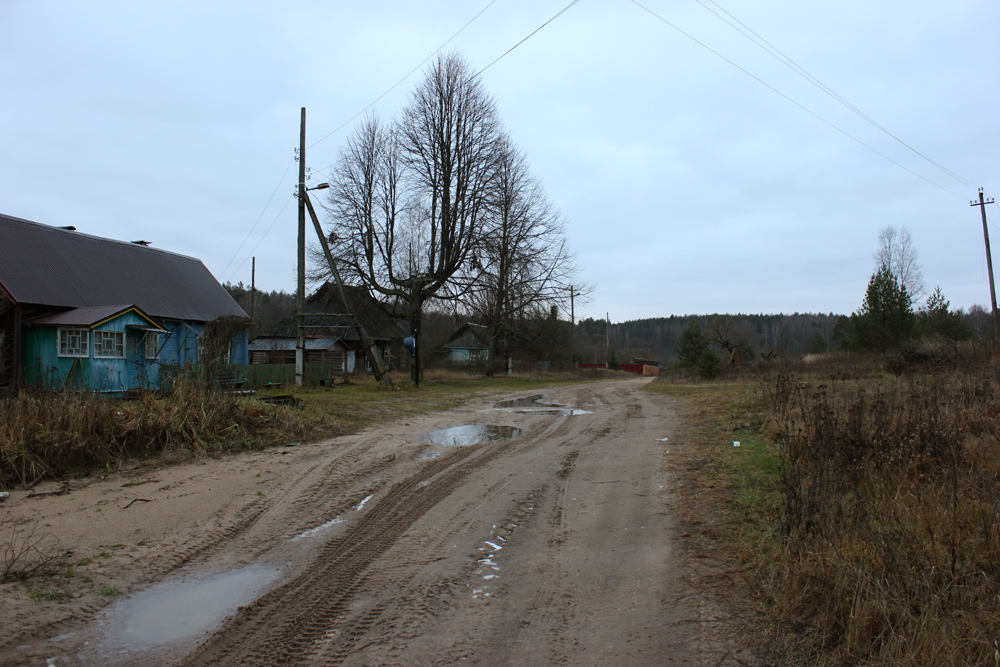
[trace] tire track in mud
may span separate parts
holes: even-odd
[[[385,608],[380,604],[359,618],[350,619],[350,603],[371,584],[366,575],[371,564],[396,543],[411,525],[452,492],[472,471],[525,444],[517,440],[498,445],[484,445],[461,448],[448,456],[428,462],[419,473],[393,485],[372,507],[339,537],[322,548],[316,561],[297,578],[277,588],[243,609],[187,662],[192,665],[219,664],[268,665],[275,664],[305,664],[319,651],[324,652],[325,664],[339,664],[352,650],[358,640]]]

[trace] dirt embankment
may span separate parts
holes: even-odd
[[[578,410],[527,404],[498,410],[491,401],[432,415],[413,416],[351,436],[318,443],[160,468],[14,493],[1,510],[8,516],[34,522],[56,538],[74,569],[60,577],[0,585],[5,618],[0,629],[0,663],[164,665],[241,664],[413,665],[450,664],[736,665],[739,647],[723,641],[731,622],[693,586],[680,544],[685,529],[677,518],[672,455],[685,448],[676,399],[642,391],[643,379],[549,389],[545,402]],[[479,431],[483,437],[515,437],[458,446],[446,438],[427,445],[428,432],[463,424],[516,428]],[[232,586],[241,590],[228,610],[221,601]],[[48,589],[63,602],[44,599]]]

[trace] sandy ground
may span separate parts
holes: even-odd
[[[684,530],[673,509],[671,448],[682,449],[677,399],[640,390],[646,379],[587,384],[547,390],[545,402],[590,411],[497,409],[493,399],[453,410],[392,422],[350,437],[217,459],[153,466],[12,492],[0,515],[51,536],[51,550],[65,555],[61,576],[0,584],[0,665],[262,665],[285,664],[346,665],[746,665],[722,608],[693,589],[680,544]],[[512,439],[462,446],[425,444],[427,434],[437,429],[470,424],[520,428]]]

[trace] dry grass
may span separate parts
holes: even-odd
[[[303,438],[334,430],[337,425],[319,423],[290,408],[266,406],[254,401],[186,382],[179,384],[174,392],[166,398],[147,396],[135,401],[115,401],[84,393],[41,392],[0,399],[0,484],[17,483],[28,486],[43,478],[65,474],[73,470],[110,466],[129,458],[146,456],[178,449],[210,452],[260,447],[276,439]]]
[[[781,518],[785,547],[770,570],[770,604],[792,624],[795,636],[783,636],[785,650],[807,657],[813,664],[906,665],[995,665],[995,643],[1000,636],[1000,371],[995,362],[988,366],[924,376],[829,384],[803,383],[783,376],[761,385],[760,405],[765,427],[782,444],[784,509]]]
[[[184,458],[184,454],[232,451],[321,438],[351,432],[373,424],[403,416],[453,407],[480,393],[512,391],[585,381],[591,374],[537,373],[490,378],[454,371],[428,370],[419,390],[403,378],[395,378],[396,388],[390,391],[366,377],[331,388],[278,389],[260,392],[260,396],[293,393],[301,402],[301,409],[267,405],[253,398],[217,391],[193,381],[179,381],[171,395],[159,398],[148,395],[134,401],[115,400],[84,393],[26,392],[19,397],[0,398],[0,488],[12,484],[31,485],[41,479],[116,465],[127,460],[165,454],[165,460]]]
[[[706,510],[696,521],[713,527],[743,570],[744,602],[760,613],[758,644],[771,665],[1000,665],[1000,429],[1000,351],[987,343],[953,346],[929,346],[888,357],[829,355],[816,359],[778,362],[741,371],[740,382],[660,383],[655,388],[683,398],[701,420],[697,428],[708,440],[743,439],[743,448],[701,447],[698,468],[688,475],[702,487],[712,483],[725,504],[719,517]]]

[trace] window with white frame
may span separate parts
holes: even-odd
[[[125,358],[125,332],[119,331],[94,331],[94,358]]]
[[[145,358],[149,360],[156,359],[159,353],[159,334],[155,333],[147,333],[145,337]]]
[[[89,329],[84,329],[59,328],[58,331],[58,357],[83,357],[85,358],[89,356]]]

